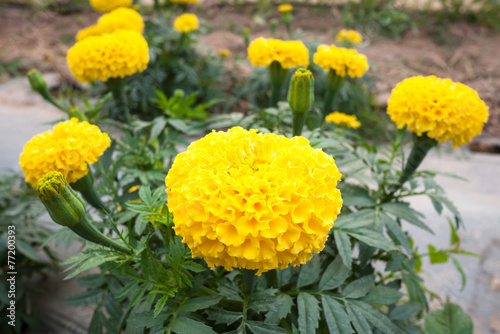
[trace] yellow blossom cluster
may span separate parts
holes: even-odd
[[[326,116],[325,120],[328,124],[329,123],[344,125],[351,128],[355,129],[360,128],[361,124],[355,115],[349,115],[339,112],[333,112]]]
[[[359,44],[363,42],[363,38],[361,34],[357,31],[356,30],[342,29],[336,36],[336,40],[339,42],[347,42],[353,44]]]
[[[111,78],[121,78],[142,71],[146,69],[149,61],[148,45],[146,41],[140,33],[134,31],[122,30],[117,30],[110,34],[88,37],[78,42],[68,51],[67,58],[69,67],[74,76],[80,81],[85,82],[92,82],[98,79],[105,81]]]
[[[120,7],[129,7],[131,6],[133,1],[131,0],[90,0],[90,3],[94,10],[101,12],[107,12]]]
[[[119,29],[135,31],[142,33],[144,26],[143,17],[133,9],[121,7],[101,16],[96,24],[79,31],[75,39],[79,41],[90,36],[106,34],[109,34]]]
[[[476,135],[480,134],[484,124],[488,119],[488,108],[475,91],[469,87],[460,83],[456,83],[449,79],[443,79],[433,76],[424,77],[418,76],[404,80],[395,87],[388,102],[388,114],[401,130],[405,125],[419,136],[425,133],[429,137],[441,142],[451,140],[454,147],[458,147],[467,143]]]
[[[284,4],[279,6],[278,7],[278,11],[280,11],[282,13],[287,13],[292,11],[293,7],[291,4]]]
[[[193,31],[199,28],[199,24],[197,16],[194,14],[189,13],[185,13],[176,18],[174,22],[174,29],[182,33],[185,33]]]
[[[353,78],[362,77],[369,68],[366,56],[358,53],[356,50],[345,48],[337,47],[334,45],[329,46],[327,45],[320,45],[314,55],[314,63],[322,67],[325,71],[334,70],[338,76],[343,77],[347,75]]]
[[[309,64],[309,51],[301,41],[284,41],[276,39],[267,39],[260,37],[253,41],[248,48],[248,56],[251,62],[255,66],[269,66],[274,61],[279,62],[284,69],[301,66],[307,67]]]
[[[57,171],[61,172],[68,183],[73,183],[85,176],[88,172],[88,164],[96,162],[98,158],[110,145],[110,138],[106,133],[102,133],[98,127],[87,122],[79,122],[77,118],[71,118],[71,120],[59,123],[53,129],[33,137],[25,146],[23,151],[20,156],[20,164],[25,175],[25,181],[35,187],[38,180],[48,173],[53,171]]]
[[[252,129],[248,131],[236,126],[226,132],[213,132],[190,145],[187,151],[178,155],[165,180],[169,197],[168,206],[174,217],[174,230],[191,249],[193,256],[202,256],[211,268],[222,266],[228,270],[234,268],[258,269],[258,275],[269,270],[303,264],[313,256],[313,252],[320,252],[324,247],[327,235],[342,207],[342,199],[336,183],[342,178],[333,158],[319,149],[311,148],[307,139],[298,136],[291,139],[274,134],[264,134]]]

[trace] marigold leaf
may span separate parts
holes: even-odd
[[[320,260],[319,255],[315,253],[312,259],[303,265],[301,267],[297,282],[297,289],[309,285],[313,283],[318,279],[320,271]]]
[[[248,328],[255,334],[285,334],[289,333],[286,330],[275,325],[254,321],[247,321],[246,323]]]
[[[328,327],[331,334],[349,334],[353,333],[351,325],[345,310],[341,304],[331,297],[323,294],[322,299],[322,304],[323,310]]]
[[[213,331],[211,327],[208,326],[201,322],[185,317],[177,317],[171,324],[172,331],[178,334],[218,334]]]
[[[342,294],[345,298],[360,298],[364,296],[374,287],[375,281],[375,275],[369,275],[360,278],[350,283],[343,289]]]
[[[178,310],[185,312],[193,312],[198,310],[205,309],[209,308],[209,307],[218,303],[222,297],[218,296],[204,296],[206,297],[202,297],[192,298],[188,300],[183,304],[181,306]]]
[[[352,261],[352,249],[351,242],[348,235],[346,233],[339,230],[338,230],[333,231],[333,232],[335,240],[339,253],[340,256],[345,266],[349,269],[351,269]]]
[[[403,295],[403,294],[395,289],[384,286],[375,286],[366,296],[363,300],[366,303],[370,304],[389,305],[396,303]]]
[[[473,334],[473,324],[471,318],[464,312],[460,306],[452,303],[446,303],[442,309],[430,313],[425,320],[425,330],[427,334]]]
[[[419,313],[422,307],[421,306],[418,302],[410,302],[396,307],[389,312],[389,316],[391,319],[398,320],[412,319],[414,317]]]
[[[358,309],[363,315],[373,326],[377,328],[385,334],[396,334],[400,333],[399,328],[383,313],[377,309],[372,306],[365,303],[357,300],[352,300],[351,304],[354,310]]]
[[[345,280],[349,275],[349,269],[342,261],[341,257],[337,256],[333,262],[331,262],[324,272],[319,283],[318,289],[323,290],[331,290],[336,288],[340,286]]]
[[[300,292],[297,298],[298,312],[298,316],[299,333],[304,334],[315,333],[319,325],[320,313],[319,302],[316,297],[308,293]]]
[[[210,320],[215,321],[215,324],[225,324],[230,325],[237,321],[243,317],[243,314],[239,312],[233,312],[225,310],[225,309],[218,308],[216,309],[209,309],[207,312],[209,321]]]

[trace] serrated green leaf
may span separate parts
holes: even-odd
[[[218,303],[222,297],[218,296],[206,296],[204,297],[200,297],[194,298],[187,300],[184,304],[183,303],[179,309],[179,311],[186,312],[193,312],[198,310],[205,309],[209,308],[209,307]]]
[[[313,283],[318,279],[320,272],[320,260],[319,255],[315,253],[313,257],[307,262],[303,265],[301,267],[297,282],[297,289],[309,285]]]
[[[155,306],[154,308],[154,312],[153,317],[157,317],[162,311],[167,301],[168,301],[169,295],[163,295],[158,301]]]
[[[339,253],[340,256],[345,266],[349,269],[351,269],[352,263],[352,249],[351,242],[348,235],[344,232],[339,230],[334,230],[336,231],[333,231],[335,242],[337,246]]]
[[[184,269],[192,271],[196,273],[199,273],[207,270],[206,268],[199,264],[193,261],[184,261],[182,265],[182,266]]]
[[[350,320],[354,327],[357,332],[358,333],[369,334],[373,334],[372,330],[367,320],[363,315],[357,308],[353,308],[351,304],[346,304],[346,309]]]
[[[211,327],[208,326],[201,322],[185,317],[177,317],[171,324],[172,331],[178,334],[218,334],[213,331]]]
[[[367,189],[357,186],[353,185],[349,185],[341,189],[342,193],[343,205],[348,206],[365,207],[370,206],[374,206],[377,204],[370,195]]]
[[[130,298],[129,308],[130,307],[132,307],[139,303],[141,299],[144,295],[147,290],[149,285],[148,283],[144,283],[136,290],[135,291]]]
[[[394,289],[388,287],[382,286],[375,286],[368,294],[363,300],[366,303],[370,304],[389,305],[396,303],[403,295],[402,293]]]
[[[97,257],[97,256],[86,260],[70,274],[63,279],[67,280],[72,278],[83,272],[95,267],[96,267],[107,262],[113,261],[121,257],[119,256],[101,256]]]
[[[161,116],[160,117],[156,117],[153,121],[153,125],[151,128],[149,139],[150,142],[156,139],[164,130],[167,124],[167,120],[165,117]]]
[[[243,314],[239,312],[233,312],[225,310],[225,309],[218,308],[216,309],[211,309],[207,311],[209,321],[210,320],[215,321],[215,324],[223,324],[230,325],[239,320],[243,317]]]
[[[334,299],[326,295],[322,295],[322,304],[323,310],[330,334],[350,334],[353,332],[347,315],[342,305]]]
[[[104,321],[104,316],[100,310],[100,308],[97,308],[94,312],[91,321],[89,325],[88,331],[89,333],[102,334],[103,332]]]
[[[349,269],[342,261],[341,257],[338,255],[333,262],[328,265],[322,276],[318,286],[320,290],[331,290],[336,288],[340,286],[345,280],[349,275]]]
[[[103,290],[96,289],[98,290],[88,290],[76,295],[69,297],[64,300],[65,304],[72,306],[89,306],[95,304],[100,300],[102,296]]]
[[[246,324],[249,329],[255,334],[289,334],[286,330],[275,325],[260,322],[254,321],[247,321]]]
[[[406,221],[434,235],[434,233],[419,217],[420,213],[414,210],[410,207],[408,203],[398,202],[392,202],[390,203],[386,203],[382,205],[383,210],[393,215],[398,218]]]
[[[266,323],[273,323],[277,324],[280,320],[286,317],[291,311],[293,304],[293,299],[291,296],[284,294],[279,294],[274,300],[271,304],[272,308],[270,306],[269,311],[266,315]]]
[[[161,314],[154,318],[152,310],[147,312],[137,313],[130,314],[132,315],[127,319],[127,323],[134,326],[139,327],[151,328],[157,326],[161,325],[170,317],[170,313]]]
[[[359,229],[355,231],[357,232],[351,231],[347,231],[348,235],[365,243],[370,246],[382,249],[386,251],[391,251],[397,249],[394,244],[383,235],[373,230],[363,229]]]
[[[308,293],[302,292],[297,295],[298,314],[298,318],[299,332],[302,334],[306,334],[315,333],[316,329],[318,328],[319,324],[320,315],[319,302],[316,297]]]
[[[428,196],[444,204],[453,214],[455,216],[459,223],[463,224],[462,218],[458,210],[454,204],[454,203],[449,200],[445,195],[444,192],[441,192],[437,194],[429,194]]]
[[[410,254],[412,253],[412,249],[409,243],[409,239],[408,238],[404,233],[399,224],[386,214],[384,212],[380,212],[378,216],[376,217],[383,223],[396,239],[403,248]]]
[[[126,295],[136,287],[139,283],[139,281],[132,281],[127,284],[117,293],[116,298],[120,298]]]
[[[444,251],[438,250],[432,245],[430,244],[429,243],[428,248],[430,261],[432,264],[441,263],[446,263],[448,260],[448,253],[447,255]]]
[[[345,298],[350,298],[354,299],[356,298],[360,298],[366,295],[374,286],[375,280],[375,276],[370,275],[359,278],[350,283],[343,289],[342,294]]]
[[[460,306],[452,303],[446,303],[442,309],[429,313],[425,320],[425,328],[426,334],[473,334],[473,324],[471,318],[464,312]]]
[[[343,215],[337,218],[333,227],[333,230],[341,229],[344,230],[353,230],[373,224],[375,217],[375,209],[366,209],[359,211]]]
[[[461,244],[460,243],[460,238],[457,233],[454,225],[450,220],[449,218],[448,221],[450,228],[451,232],[450,237],[450,245],[452,246]]]
[[[375,327],[379,329],[382,333],[387,334],[396,334],[401,333],[399,329],[387,316],[387,315],[370,305],[358,300],[352,300],[351,303],[352,307],[359,310],[359,313],[362,313],[365,318]]]
[[[465,287],[467,282],[467,278],[465,273],[461,265],[458,260],[453,257],[451,257],[452,261],[453,264],[459,273],[461,277],[462,284],[460,290],[461,292]]]
[[[19,238],[17,239],[16,240],[16,249],[22,254],[28,258],[35,261],[39,261],[38,253],[37,252],[33,247],[23,240]]]
[[[422,307],[421,306],[418,302],[410,302],[396,307],[389,312],[389,317],[395,320],[402,320],[411,319],[417,316],[417,315],[420,311]]]

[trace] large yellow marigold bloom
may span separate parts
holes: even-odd
[[[410,131],[414,131],[419,136],[426,132],[429,137],[441,142],[451,140],[454,147],[458,147],[469,142],[473,136],[480,134],[484,124],[488,119],[488,108],[475,91],[469,87],[460,83],[456,83],[449,79],[443,79],[433,76],[424,77],[418,76],[404,80],[395,87],[388,102],[387,113],[400,129],[406,125]]]
[[[333,112],[326,116],[325,120],[327,123],[331,123],[339,125],[344,125],[351,128],[356,129],[360,127],[362,123],[360,123],[355,115],[349,115],[339,112]]]
[[[81,30],[77,33],[76,40],[79,41],[87,37],[104,34],[109,34],[119,29],[135,31],[142,33],[144,26],[143,17],[133,9],[121,7],[101,16],[98,21],[97,24]]]
[[[320,252],[324,247],[327,235],[342,207],[341,193],[336,187],[341,176],[333,158],[319,149],[311,148],[307,139],[299,136],[292,139],[274,134],[262,134],[255,130],[246,130],[236,127],[226,132],[214,132],[191,144],[185,152],[178,155],[165,180],[169,196],[168,207],[174,217],[174,230],[191,249],[193,256],[202,256],[211,268],[222,266],[229,270],[234,267],[258,270],[258,274],[273,269],[303,264],[313,256],[313,252]]]
[[[145,70],[149,61],[148,45],[146,41],[140,33],[133,31],[121,30],[117,30],[110,34],[88,37],[76,43],[68,52],[67,56],[68,64],[72,73],[79,81],[86,82],[91,82],[97,79],[105,81],[111,78],[121,78]]]
[[[25,146],[23,151],[20,156],[20,164],[25,175],[25,181],[35,187],[38,180],[48,173],[53,171],[57,171],[61,172],[68,183],[73,183],[85,176],[88,172],[88,164],[96,162],[98,158],[110,145],[110,138],[106,133],[102,133],[98,127],[87,122],[79,122],[77,118],[71,118],[71,120],[59,123],[53,129],[33,137]]]
[[[107,12],[120,7],[130,7],[132,4],[133,0],[90,0],[90,3],[94,10],[101,12]]]
[[[330,46],[326,45],[320,45],[314,55],[314,63],[322,67],[325,71],[334,70],[338,76],[344,77],[348,75],[353,78],[362,77],[369,68],[366,56],[358,53],[356,50],[345,48],[337,47],[333,45]]]
[[[358,31],[354,30],[342,29],[336,36],[336,40],[339,42],[348,42],[352,44],[359,44],[363,42],[363,38],[361,34]]]
[[[269,66],[274,61],[279,62],[284,69],[301,66],[307,67],[309,64],[309,54],[308,50],[302,42],[298,41],[285,41],[274,39],[267,39],[260,37],[253,41],[248,48],[248,55],[249,59],[254,66]]]
[[[198,29],[199,28],[199,24],[197,16],[194,14],[189,13],[185,13],[176,18],[174,22],[174,29],[182,33],[185,33],[193,31]]]

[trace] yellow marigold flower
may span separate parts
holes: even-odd
[[[309,51],[301,41],[284,41],[276,39],[267,39],[260,37],[253,41],[248,48],[248,56],[251,62],[255,66],[269,66],[274,61],[278,61],[284,69],[301,66],[307,67],[309,64]]]
[[[220,49],[222,50],[218,50],[220,51],[218,52],[220,56],[227,57],[231,55],[231,54],[230,50],[226,49]]]
[[[182,33],[185,33],[193,31],[198,29],[199,28],[199,24],[197,16],[195,14],[185,13],[175,19],[174,24],[174,29]]]
[[[97,36],[92,36],[84,39],[78,42],[68,51],[67,58],[69,67],[74,76],[80,81],[85,82],[91,82],[97,79],[105,81],[111,78],[121,78],[145,70],[147,67],[149,60],[148,46],[146,41],[140,33],[134,31],[116,30],[114,33]]]
[[[174,230],[191,249],[193,256],[203,256],[210,267],[222,266],[228,270],[234,268],[258,269],[258,275],[269,270],[303,264],[313,256],[313,252],[320,252],[324,247],[327,235],[342,207],[341,192],[336,188],[341,176],[333,158],[319,149],[311,148],[307,139],[298,136],[291,139],[274,134],[263,134],[254,129],[247,131],[237,126],[225,132],[213,132],[190,145],[187,151],[178,155],[165,180],[169,197],[168,206],[174,217]]]
[[[344,77],[348,75],[353,78],[362,77],[369,68],[366,56],[358,53],[356,50],[338,47],[331,45],[332,46],[324,45],[320,45],[314,55],[314,63],[322,67],[325,71],[334,70],[338,76]]]
[[[73,183],[85,176],[88,172],[88,164],[96,162],[98,158],[110,145],[110,138],[106,133],[102,133],[98,127],[87,122],[79,122],[77,118],[71,118],[71,120],[59,123],[53,129],[33,137],[25,146],[23,151],[20,156],[20,164],[25,175],[25,181],[35,187],[38,181],[46,174],[53,171],[59,171],[69,183]]]
[[[291,4],[285,4],[278,6],[278,10],[282,13],[287,13],[292,11],[293,7]]]
[[[131,6],[133,1],[131,0],[90,0],[90,3],[94,10],[101,12],[107,12],[120,7],[129,7]]]
[[[336,40],[339,42],[348,42],[352,44],[359,44],[363,42],[363,38],[361,34],[357,31],[356,30],[352,30],[342,29],[336,36]]]
[[[351,128],[356,129],[360,127],[362,123],[360,123],[355,115],[349,115],[339,112],[333,112],[326,116],[325,120],[328,124],[329,123],[344,125]]]
[[[198,0],[171,0],[172,3],[183,4],[194,4],[198,2]]]
[[[394,88],[388,103],[387,113],[400,129],[406,126],[420,137],[424,132],[429,137],[441,142],[451,140],[454,147],[458,147],[467,143],[476,135],[480,134],[484,124],[488,119],[488,108],[478,95],[476,91],[461,83],[456,83],[449,79],[443,79],[433,76],[424,77],[418,76],[405,79]]]
[[[81,30],[77,33],[76,40],[79,41],[87,37],[96,35],[109,34],[119,29],[135,31],[142,33],[144,28],[144,24],[142,16],[134,10],[129,8],[121,7],[101,16],[98,21],[97,24]]]

